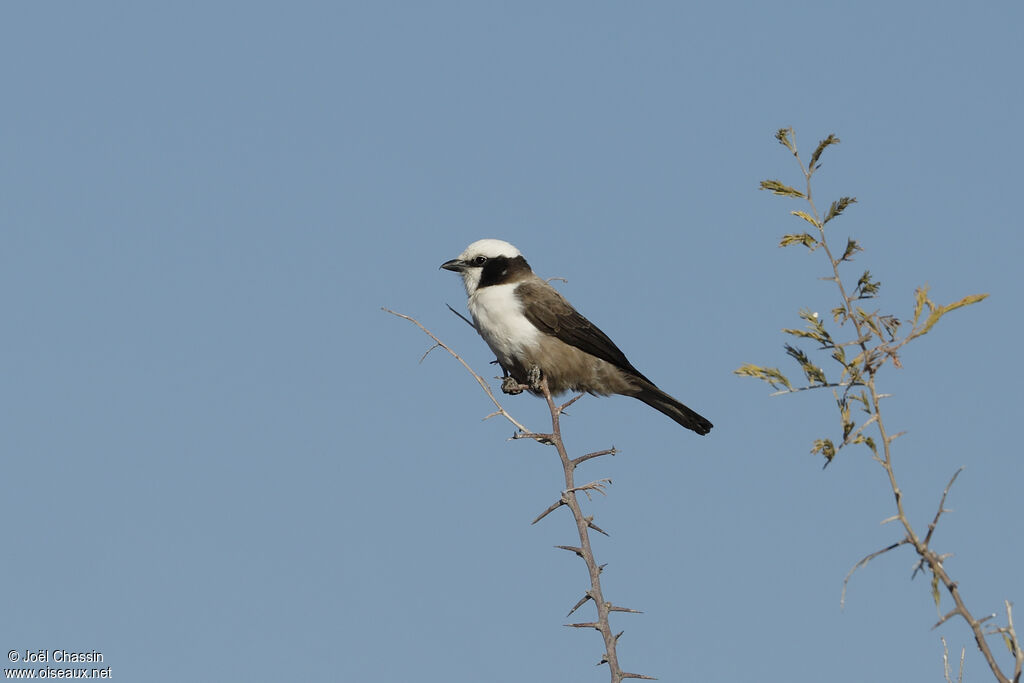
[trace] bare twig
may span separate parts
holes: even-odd
[[[826,388],[847,388],[855,386],[863,386],[861,382],[847,383],[839,382],[841,383],[828,383],[816,384],[809,386],[789,388],[776,391],[770,394],[771,397],[801,392]]]
[[[924,542],[925,547],[929,545],[934,531],[940,518],[943,513],[949,511],[945,509],[945,502],[948,494],[953,484],[964,468],[960,467],[954,474],[947,485],[942,494],[938,508],[932,522],[929,524],[927,533]]]
[[[574,467],[588,460],[606,455],[616,455],[618,452],[614,445],[612,448],[605,450],[594,452],[579,456],[572,461]]]
[[[612,484],[612,480],[608,478],[605,478],[600,480],[592,482],[570,489],[571,492],[583,492],[590,501],[591,498],[590,491],[595,491],[600,493],[603,495],[607,495],[604,489],[608,486]]]
[[[1012,604],[1007,600],[1005,603],[1007,615],[1006,640],[1007,645],[1015,659],[1014,677],[1013,678],[1014,683],[1020,683],[1022,674],[1022,669],[1024,669],[1024,650],[1021,649],[1020,642],[1015,631],[1012,614]]]
[[[465,360],[418,321],[412,317],[396,312],[382,306],[382,310],[395,316],[409,321],[418,327],[435,342],[434,348],[439,347],[443,348],[453,357],[476,379],[478,383],[497,408],[497,412],[491,415],[499,414],[504,417],[510,422],[522,433],[529,433],[528,429],[520,423],[507,412],[495,397],[490,387],[484,379],[470,367]]]
[[[871,560],[908,542],[906,538],[882,549],[869,554],[856,563],[849,571],[844,579],[841,597],[840,607],[843,608],[845,604],[845,596],[848,582],[854,573],[859,569],[867,565]]]
[[[943,647],[943,656],[944,678],[947,683],[954,683],[952,676],[952,671],[949,660],[949,652],[945,637],[940,637]],[[966,649],[962,647],[958,673],[956,683],[962,683],[963,679]]]

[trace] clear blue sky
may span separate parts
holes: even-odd
[[[790,124],[805,151],[832,131],[844,142],[826,153],[817,196],[856,195],[860,201],[835,227],[867,248],[857,261],[883,281],[882,307],[906,316],[915,286],[928,282],[939,302],[988,291],[989,301],[953,315],[906,353],[904,368],[886,379],[900,474],[913,520],[924,528],[950,475],[964,465],[935,542],[977,614],[1001,611],[1004,598],[1024,606],[1020,425],[1022,81],[1020,2],[774,3],[222,3],[15,3],[0,9],[0,294],[4,319],[0,377],[0,518],[5,522],[0,641],[5,650],[100,650],[120,681],[607,681],[598,635],[560,626],[586,585],[582,562],[552,546],[574,540],[567,514],[528,524],[559,494],[559,468],[553,452],[511,436],[470,376],[441,352],[417,363],[430,341],[411,325],[379,311],[383,305],[417,317],[491,376],[487,347],[444,306],[465,310],[459,278],[437,267],[481,236],[513,241],[541,275],[568,278],[561,290],[654,380],[716,423],[702,439],[629,398],[582,399],[564,425],[575,454],[616,445],[623,454],[586,465],[580,479],[613,478],[610,494],[589,507],[612,537],[595,541],[610,599],[646,613],[616,617],[623,666],[670,681],[941,681],[941,637],[968,650],[968,679],[987,680],[985,665],[960,623],[929,631],[937,617],[926,580],[909,581],[914,558],[908,551],[882,557],[853,578],[845,610],[838,608],[842,578],[857,559],[899,538],[883,473],[864,452],[848,451],[826,471],[808,452],[813,438],[837,433],[829,395],[768,398],[768,386],[731,374],[742,363],[784,364],[781,328],[795,326],[799,307],[828,311],[835,303],[818,259],[775,247],[780,234],[800,228],[788,202],[756,190],[761,178],[795,179],[795,165],[771,134]],[[522,422],[544,428],[543,403],[524,394],[506,405]]]

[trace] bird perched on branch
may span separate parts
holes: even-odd
[[[681,425],[703,436],[712,429],[712,423],[660,389],[633,366],[618,347],[596,326],[576,311],[560,293],[534,273],[518,249],[507,242],[495,239],[484,239],[472,243],[456,258],[442,264],[441,268],[460,273],[468,295],[468,306],[478,331],[496,356],[507,377],[501,388],[507,393],[520,393],[524,387],[537,395],[542,395],[541,378],[545,379],[552,395],[569,390],[601,395],[619,394],[636,398],[666,415]]]

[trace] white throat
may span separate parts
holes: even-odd
[[[460,273],[468,296],[471,297],[477,292],[482,272],[481,268],[467,268]]]
[[[527,349],[533,349],[539,344],[540,332],[523,314],[522,304],[515,292],[518,283],[495,285],[477,289],[469,294],[468,307],[480,334],[501,362],[507,366],[513,359],[522,356]]]

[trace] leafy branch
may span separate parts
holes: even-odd
[[[863,444],[883,469],[895,499],[896,513],[889,521],[899,521],[904,535],[895,542],[857,562],[844,581],[843,598],[850,575],[878,556],[905,545],[913,547],[919,558],[916,570],[931,574],[932,595],[937,607],[941,604],[940,585],[950,596],[954,606],[935,624],[936,628],[957,615],[967,623],[977,644],[996,679],[1002,683],[1019,683],[1024,657],[1013,626],[1012,605],[1006,601],[1007,626],[984,629],[983,624],[992,617],[976,618],[966,605],[957,582],[950,577],[943,563],[950,555],[940,554],[932,548],[932,534],[945,510],[945,500],[960,471],[953,476],[942,495],[939,507],[924,537],[915,530],[905,512],[903,493],[898,483],[894,464],[893,443],[901,434],[890,432],[883,418],[882,399],[888,397],[877,387],[881,370],[889,364],[900,368],[904,346],[928,333],[948,313],[984,300],[988,294],[974,294],[940,306],[929,297],[927,285],[915,290],[913,312],[907,321],[877,310],[866,310],[864,302],[876,298],[882,285],[867,269],[858,275],[847,275],[855,256],[864,250],[856,240],[848,237],[840,250],[829,238],[829,225],[858,201],[846,195],[830,203],[826,212],[820,212],[813,197],[812,178],[821,167],[821,158],[825,150],[841,141],[833,134],[820,141],[806,165],[800,156],[791,127],[778,130],[774,137],[794,155],[803,179],[800,189],[778,180],[762,180],[760,188],[779,196],[801,201],[804,206],[790,212],[800,220],[803,231],[783,235],[779,247],[801,246],[824,255],[829,265],[829,274],[821,279],[834,283],[839,296],[838,305],[830,311],[834,332],[816,311],[800,310],[803,327],[782,330],[795,341],[785,345],[786,354],[798,364],[806,382],[795,386],[779,368],[745,364],[734,373],[766,381],[779,394],[830,388],[838,410],[841,435],[837,438],[822,437],[814,441],[810,452],[823,456],[826,468],[844,447]],[[989,646],[987,636],[1000,635],[1014,660],[1013,676],[1004,673]],[[833,369],[832,380],[827,379],[824,367],[796,344],[812,342]]]

